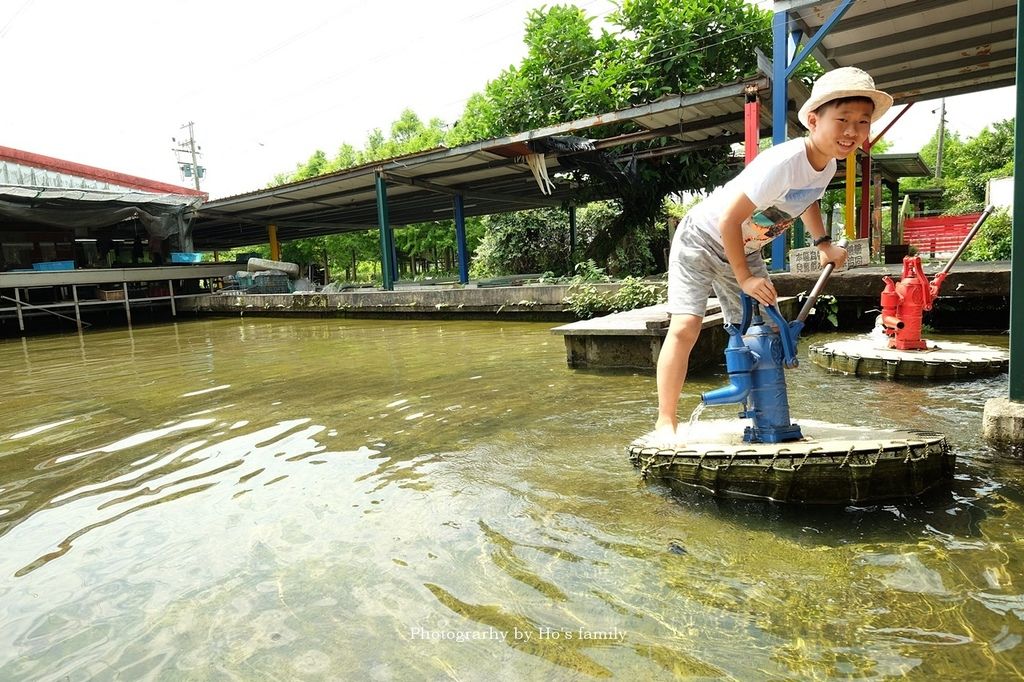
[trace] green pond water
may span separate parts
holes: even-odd
[[[656,408],[653,374],[580,372],[566,368],[563,342],[546,324],[245,318],[0,341],[0,680],[226,679],[264,680],[706,679],[1016,679],[1024,673],[1024,465],[980,440],[984,401],[1007,394],[1007,376],[950,384],[900,384],[830,375],[807,362],[788,373],[793,416],[881,428],[928,428],[946,433],[958,456],[956,480],[926,500],[871,507],[827,510],[722,500],[641,481],[624,448],[653,425]],[[706,371],[686,385],[681,417],[685,418],[702,392],[725,382],[721,374]],[[1006,347],[1006,336],[956,338]],[[728,417],[735,407],[708,408],[705,418]]]

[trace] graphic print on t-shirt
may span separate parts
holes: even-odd
[[[796,224],[803,225],[799,218],[793,217],[775,206],[770,206],[761,211],[755,211],[753,215],[745,221],[742,226],[744,249],[748,254],[758,250],[777,236],[781,234],[792,225]]]

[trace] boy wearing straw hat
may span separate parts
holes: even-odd
[[[892,97],[876,89],[870,74],[852,66],[828,71],[815,82],[811,95],[797,115],[810,134],[775,146],[759,154],[740,174],[713,192],[689,212],[674,234],[668,266],[670,325],[658,360],[657,375],[659,411],[654,433],[646,439],[667,447],[679,444],[676,432],[678,403],[686,375],[689,355],[700,332],[708,298],[713,289],[720,303],[726,323],[739,322],[741,290],[763,305],[775,304],[777,296],[761,255],[761,248],[801,219],[819,252],[822,265],[832,261],[840,268],[846,261],[846,251],[832,244],[823,224],[818,201],[836,173],[836,160],[848,157],[867,139],[871,123],[879,119],[892,105]]]

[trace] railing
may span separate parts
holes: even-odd
[[[952,253],[958,248],[970,230],[980,217],[982,213],[975,213],[959,216],[945,216],[910,218],[904,220],[903,237],[905,243],[915,246],[919,254],[934,256],[941,253]]]
[[[177,315],[175,300],[209,292],[201,290],[201,280],[217,280],[236,271],[239,265],[226,263],[127,268],[0,272],[0,317],[17,317],[20,332],[25,330],[25,318],[27,313],[41,314],[48,313],[76,322],[81,330],[83,323],[81,313],[83,308],[94,306],[106,307],[123,306],[127,322],[131,325],[131,306],[138,303],[159,301],[169,303],[172,315]],[[42,290],[44,301],[36,300],[32,292]],[[65,316],[54,311],[62,309],[69,313]],[[190,281],[184,288],[174,288]],[[75,317],[69,317],[72,309]]]

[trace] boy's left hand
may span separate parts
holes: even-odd
[[[834,263],[836,269],[841,269],[846,262],[848,253],[846,249],[831,243],[829,243],[819,250],[819,263],[823,267],[829,263]]]

